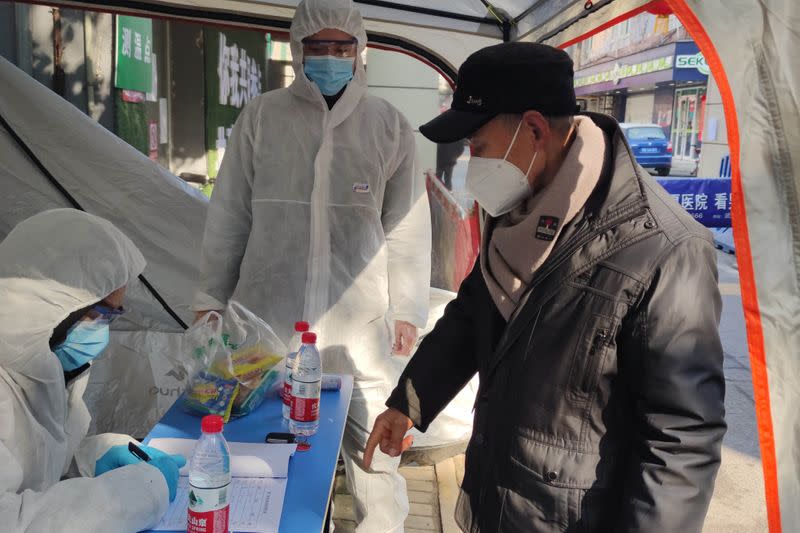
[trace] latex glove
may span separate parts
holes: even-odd
[[[395,354],[403,356],[409,356],[416,342],[418,334],[417,327],[408,322],[402,321],[395,321],[395,341],[392,349]]]
[[[155,448],[138,445],[150,458],[149,464],[159,469],[164,477],[168,486],[170,503],[175,499],[179,477],[179,471],[187,462],[185,457],[181,455],[169,455]],[[127,445],[118,445],[110,448],[95,464],[95,477],[111,470],[125,466],[137,464],[143,461],[130,452]]]
[[[411,419],[396,409],[388,409],[378,416],[372,430],[365,448],[363,463],[364,468],[368,470],[371,465],[376,447],[380,446],[382,452],[392,457],[397,457],[413,445],[413,435],[405,435],[414,425]]]

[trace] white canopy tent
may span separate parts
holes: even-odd
[[[419,57],[452,79],[456,67],[473,51],[502,40],[539,41],[561,46],[610,23],[642,11],[675,13],[700,47],[719,86],[725,108],[732,167],[734,229],[748,333],[766,487],[770,530],[795,529],[800,522],[800,373],[800,160],[800,66],[794,54],[800,47],[800,2],[793,0],[397,0],[355,0],[365,16],[372,45],[393,48]],[[125,13],[157,15],[223,24],[286,30],[292,17],[295,0],[114,0],[110,2],[80,1],[51,2],[57,4]]]

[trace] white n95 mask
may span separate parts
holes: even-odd
[[[521,120],[518,126],[503,159],[475,157],[471,157],[468,166],[466,181],[466,189],[487,213],[496,218],[509,212],[531,194],[531,188],[527,178],[539,152],[535,152],[527,171],[523,173],[518,167],[506,160],[513,146],[522,125]]]

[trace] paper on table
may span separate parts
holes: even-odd
[[[288,474],[288,468],[289,460],[296,450],[296,444],[275,444],[228,442],[231,454],[231,475],[235,478],[286,478]],[[180,470],[180,476],[188,476],[189,470],[189,462],[193,454],[197,441],[193,439],[165,438],[157,438],[149,441],[148,445],[169,454],[177,454],[184,455],[187,459],[187,465]]]
[[[230,503],[229,530],[244,533],[277,533],[281,517],[287,481],[286,479],[263,478],[236,478],[231,482],[229,499]],[[188,502],[188,478],[182,477],[179,482],[176,499],[171,503],[165,515],[153,531],[186,531]]]

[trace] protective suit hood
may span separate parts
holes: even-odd
[[[327,105],[316,85],[305,76],[303,65],[303,47],[302,40],[324,29],[337,29],[354,36],[358,42],[358,51],[354,76],[348,85],[342,97],[335,107],[348,108],[343,115],[348,116],[367,89],[366,73],[361,55],[367,45],[367,37],[361,14],[351,0],[303,0],[297,7],[290,31],[291,49],[295,74],[295,79],[290,88],[293,94],[304,99],[316,102],[323,106]]]
[[[127,237],[109,222],[89,214],[70,209],[55,209],[38,214],[18,224],[0,244],[0,307],[0,367],[25,374],[46,361],[58,363],[55,357],[46,357],[50,353],[48,342],[54,328],[71,313],[101,300],[115,290],[125,285],[143,271],[146,263],[141,253]]]
[[[108,221],[73,209],[58,209],[43,212],[18,224],[0,244],[0,334],[0,368],[36,402],[31,407],[38,421],[56,435],[63,431],[65,408],[63,367],[49,347],[49,340],[55,327],[71,313],[101,300],[115,290],[125,285],[143,271],[146,263],[144,257],[130,240]]]

